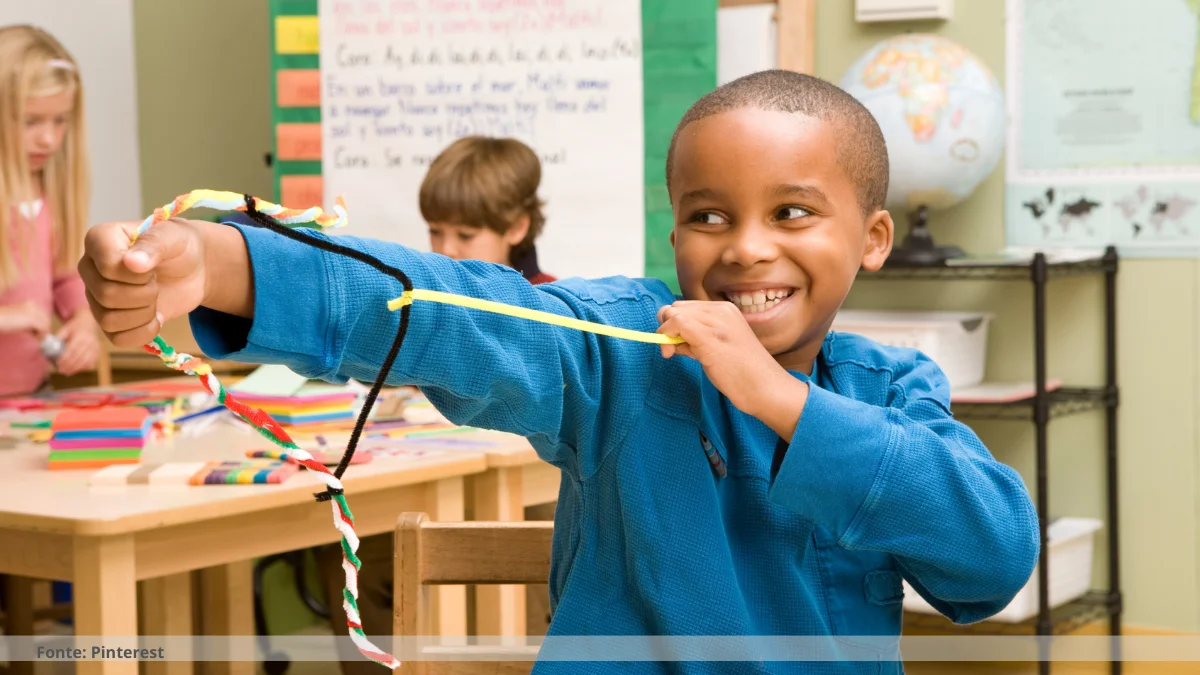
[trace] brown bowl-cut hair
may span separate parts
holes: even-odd
[[[540,161],[532,149],[516,139],[470,136],[459,139],[446,148],[431,164],[419,190],[419,206],[425,221],[487,228],[503,236],[522,215],[528,216],[529,226],[526,236],[512,249],[511,258],[515,260],[532,248],[544,225],[543,205],[537,194],[541,176]]]

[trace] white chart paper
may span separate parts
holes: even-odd
[[[542,196],[548,223],[537,245],[542,270],[559,277],[644,274],[644,177],[641,13],[639,0],[320,0],[320,13],[324,190],[327,208],[338,194],[346,198],[351,222],[344,233],[393,241],[420,250],[429,250],[427,226],[418,211],[418,189],[431,160],[452,141],[467,135],[514,137],[530,145],[543,160]]]

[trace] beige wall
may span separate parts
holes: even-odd
[[[205,188],[272,196],[272,175],[263,158],[270,149],[271,117],[269,86],[270,52],[267,0],[133,0],[143,212],[148,212],[191,190]]]
[[[1179,630],[1200,630],[1200,557],[1196,548],[1200,532],[1200,442],[1196,418],[1200,401],[1200,366],[1196,354],[1200,339],[1200,264],[1190,261],[1131,261],[1123,263],[1120,278],[1119,378],[1123,389],[1120,422],[1123,574],[1128,622]],[[271,194],[271,178],[261,156],[270,149],[269,53],[266,0],[134,0],[143,196],[147,210],[191,189],[201,187]],[[1031,288],[1022,282],[895,283],[862,283],[849,300],[852,307],[985,309],[999,314],[991,333],[988,373],[994,379],[1032,379]],[[878,40],[902,30],[939,32],[963,44],[987,63],[1002,82],[1004,69],[1003,0],[959,0],[953,22],[921,24],[856,24],[851,0],[821,0],[818,6],[817,74],[836,82],[851,61]],[[1098,278],[1057,281],[1049,292],[1050,375],[1074,384],[1102,383],[1102,289]],[[1054,421],[1051,431],[1051,515],[1103,516],[1103,417],[1098,413]],[[934,234],[972,251],[994,250],[1004,245],[1002,167],[964,204],[933,217]],[[1033,479],[1032,425],[1020,423],[990,423],[977,428],[996,455]],[[1097,574],[1104,580],[1103,556],[1097,551]]]
[[[1197,421],[1200,366],[1197,359],[1200,281],[1200,264],[1187,260],[1122,262],[1118,285],[1120,413],[1119,417],[1122,581],[1125,591],[1128,623],[1180,630],[1200,630],[1200,561],[1196,547],[1200,530],[1200,469]],[[995,312],[987,365],[989,379],[1032,379],[1032,288],[1026,282],[874,282],[860,283],[849,303],[858,308],[924,308],[985,310]],[[957,41],[983,60],[1004,81],[1004,0],[959,0],[953,21],[897,24],[856,24],[850,0],[820,0],[817,21],[817,74],[836,83],[853,60],[877,41],[900,32],[935,32]],[[1049,376],[1070,383],[1095,385],[1103,382],[1103,287],[1099,277],[1054,281],[1048,294]],[[1104,430],[1102,413],[1092,413],[1053,421],[1050,430],[1051,516],[1104,516]],[[934,236],[978,253],[1004,246],[1003,165],[965,203],[931,218]],[[999,458],[1016,466],[1033,485],[1033,425],[1016,422],[977,424],[979,433]],[[1096,551],[1098,582],[1107,579],[1103,551]]]

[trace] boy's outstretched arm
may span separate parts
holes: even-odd
[[[387,302],[403,293],[402,284],[356,260],[322,251],[262,229],[188,221],[157,224],[130,249],[127,227],[112,225],[92,228],[81,270],[96,317],[116,344],[141,345],[153,337],[162,321],[190,312],[194,334],[207,356],[253,363],[280,363],[304,375],[330,380],[374,380],[398,329],[400,312],[387,310]],[[414,303],[407,335],[388,383],[418,385],[453,422],[513,432],[529,437],[545,460],[587,474],[600,460],[598,449],[615,445],[616,437],[632,427],[650,380],[656,347],[440,303]],[[305,231],[306,236],[325,239],[366,253],[406,273],[414,286],[503,302],[597,322],[644,330],[652,328],[659,299],[650,288],[630,279],[533,287],[512,269],[484,263],[464,263],[386,243]]]
[[[843,548],[884,551],[893,554],[908,582],[937,609],[959,624],[983,620],[1003,609],[1027,581],[1037,561],[1040,540],[1036,513],[1020,476],[992,457],[973,431],[949,415],[949,383],[935,363],[918,353],[914,362],[895,371],[886,406],[870,405],[812,386],[770,491],[770,500],[809,518],[829,530]]]

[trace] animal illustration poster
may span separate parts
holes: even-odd
[[[1007,0],[1007,76],[1008,108],[1006,232],[1009,245],[1045,249],[1117,246],[1124,257],[1200,257],[1200,0],[1144,0],[1134,12],[1121,0]],[[1111,31],[1112,19],[1119,16],[1122,31]]]

